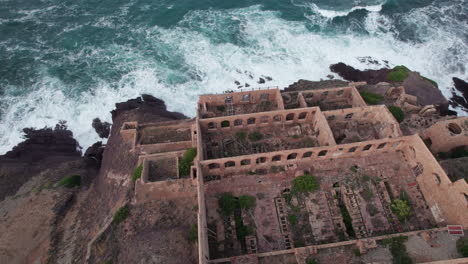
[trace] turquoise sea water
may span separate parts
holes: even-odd
[[[116,103],[148,92],[166,101],[169,109],[191,116],[195,114],[197,94],[236,89],[235,81],[255,87],[276,86],[284,87],[300,78],[318,80],[331,74],[328,68],[331,63],[343,62],[360,69],[381,67],[388,61],[389,66],[403,64],[437,81],[446,97],[450,95],[451,77],[468,78],[466,63],[468,59],[468,2],[464,0],[334,0],[270,0],[266,1],[174,0],[155,1],[145,0],[0,0],[0,153],[4,153],[21,140],[22,127],[54,126],[59,120],[65,120],[82,146],[86,147],[99,139],[91,129],[91,120],[96,117],[110,122],[110,112]],[[271,76],[273,80],[264,84],[256,83],[261,76]],[[382,64],[369,64],[368,56]]]

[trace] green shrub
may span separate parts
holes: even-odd
[[[223,214],[226,216],[232,215],[234,212],[237,206],[237,201],[235,197],[230,193],[226,193],[228,192],[225,193],[224,192],[218,200],[218,204],[222,214]]]
[[[468,151],[465,146],[460,146],[462,147],[457,147],[453,149],[452,150],[450,156],[453,160],[455,158],[468,157]]]
[[[193,163],[193,161],[197,154],[197,149],[195,148],[191,148],[187,149],[182,158],[179,159],[179,163],[178,167],[179,171],[179,176],[185,176],[190,175],[190,168]]]
[[[244,141],[246,139],[247,135],[245,131],[241,130],[237,132],[236,133],[236,138],[241,141]]]
[[[404,120],[405,115],[403,111],[400,107],[392,105],[388,107],[389,110],[397,121],[400,123]]]
[[[68,188],[72,188],[76,186],[80,186],[81,184],[81,176],[77,175],[74,175],[64,178],[58,182],[58,186],[64,186]]]
[[[291,225],[296,225],[298,221],[298,217],[297,216],[293,214],[289,214],[288,217],[288,221],[289,221]]]
[[[236,229],[237,237],[239,240],[240,241],[244,241],[246,236],[252,235],[253,233],[253,228],[249,226],[246,226],[242,224],[237,225],[238,222],[236,220]]]
[[[354,255],[359,257],[360,255],[361,257],[361,253],[359,249],[357,248],[353,249],[353,251]]]
[[[230,125],[229,121],[226,120],[221,122],[221,127],[229,127]]]
[[[296,248],[301,247],[305,247],[305,242],[302,240],[298,240],[294,241],[294,247]]]
[[[436,82],[433,80],[426,77],[422,76],[422,78],[429,82],[437,88],[438,88],[438,86],[437,82]]]
[[[257,131],[255,131],[251,133],[250,132],[249,136],[248,136],[251,141],[257,141],[263,139],[263,134]]]
[[[127,218],[129,214],[129,210],[127,206],[123,206],[114,214],[113,219],[113,223],[118,224],[122,222]]]
[[[224,112],[225,110],[225,106],[221,105],[219,106],[217,106],[216,109],[221,112]]]
[[[411,208],[408,202],[408,201],[403,200],[399,199],[395,199],[392,201],[391,208],[392,212],[397,216],[400,221],[406,220],[411,214]]]
[[[310,259],[306,261],[306,264],[318,264],[319,262],[317,260],[313,259]]]
[[[409,69],[404,66],[402,66],[400,65],[393,68],[391,72],[387,75],[387,79],[390,81],[397,82],[403,82],[408,76],[410,71],[409,70]]]
[[[376,105],[383,101],[384,97],[381,95],[365,91],[361,91],[360,94],[361,96],[367,104],[374,105]]]
[[[392,255],[392,262],[395,264],[409,264],[413,263],[413,262],[408,253],[405,245],[405,241],[407,241],[407,237],[403,236],[399,237],[397,237],[389,239],[387,239],[382,243],[391,245],[390,246],[390,251]]]
[[[132,174],[132,180],[134,183],[137,179],[141,178],[143,166],[143,164],[141,164],[136,168],[135,168]]]
[[[191,228],[190,226],[189,234],[188,238],[189,242],[193,243],[198,241],[198,225],[196,224],[192,224]]]
[[[310,173],[305,173],[304,175],[297,177],[293,180],[292,192],[293,194],[309,192],[313,192],[317,190],[318,190],[319,186],[318,182],[315,176],[308,174]]]
[[[456,244],[458,252],[464,257],[468,257],[468,238],[466,237],[462,238],[460,238],[458,239]]]
[[[256,204],[256,198],[252,196],[248,195],[241,195],[239,198],[239,202],[240,208],[245,209],[247,209],[254,208]]]

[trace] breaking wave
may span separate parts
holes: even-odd
[[[383,67],[385,60],[391,66],[403,64],[437,81],[445,96],[450,96],[451,76],[468,79],[463,63],[468,61],[468,50],[466,38],[467,25],[460,16],[468,13],[462,1],[440,2],[433,5],[413,9],[405,13],[391,14],[385,11],[385,4],[364,7],[357,5],[347,11],[327,11],[295,6],[304,14],[303,19],[288,19],[281,10],[269,10],[259,5],[228,9],[215,9],[191,10],[185,13],[180,20],[169,26],[137,23],[138,27],[125,25],[125,17],[121,15],[102,17],[81,24],[71,23],[56,30],[61,42],[49,49],[47,39],[39,35],[34,40],[37,46],[24,42],[13,43],[7,39],[0,39],[0,52],[7,54],[0,61],[7,62],[22,52],[36,61],[46,61],[51,56],[58,56],[37,68],[26,69],[23,73],[34,72],[24,82],[14,83],[4,77],[5,82],[0,82],[0,153],[4,153],[21,141],[22,128],[53,126],[60,120],[66,120],[75,137],[84,149],[100,139],[91,127],[92,118],[98,117],[102,120],[111,122],[110,112],[116,103],[148,93],[164,100],[170,111],[177,111],[194,117],[197,97],[201,93],[215,93],[237,89],[235,82],[252,87],[271,86],[284,87],[299,79],[319,80],[331,74],[327,66],[342,61],[359,69]],[[352,23],[329,21],[320,29],[309,17],[344,18],[357,9],[367,10],[360,19],[352,18]],[[32,23],[39,28],[50,22],[40,20],[34,15],[50,11],[27,13],[27,21],[16,23]],[[126,15],[151,9],[128,4],[123,10]],[[258,80],[267,76],[274,80],[259,85]],[[163,10],[177,10],[178,6],[174,3]],[[381,64],[374,64],[362,59],[370,57]],[[85,30],[94,31],[93,43]],[[69,39],[70,36],[78,36],[79,41]],[[114,41],[106,41],[111,35]]]

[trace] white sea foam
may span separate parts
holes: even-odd
[[[184,64],[184,69],[174,69],[167,66],[165,62],[157,61],[145,55],[144,50],[133,47],[110,46],[105,48],[96,48],[86,55],[109,60],[122,60],[132,70],[114,83],[101,81],[93,90],[72,97],[64,93],[75,88],[45,74],[32,88],[30,93],[20,98],[9,93],[1,99],[2,117],[0,124],[0,153],[4,153],[21,141],[21,128],[53,126],[60,120],[65,120],[84,149],[100,139],[91,127],[92,118],[98,117],[105,121],[111,121],[110,113],[115,103],[136,97],[143,93],[148,93],[164,100],[170,111],[178,111],[194,117],[197,97],[201,93],[218,93],[228,89],[236,89],[235,81],[261,87],[256,82],[260,76],[270,76],[274,78],[262,86],[277,85],[283,87],[299,79],[319,80],[330,73],[328,66],[333,63],[343,62],[362,70],[371,66],[360,63],[356,58],[370,56],[377,60],[388,60],[393,65],[403,64],[437,81],[446,97],[450,95],[451,77],[456,76],[467,79],[467,73],[457,62],[468,61],[467,46],[451,31],[431,28],[429,39],[417,44],[400,41],[395,35],[390,18],[378,13],[369,13],[363,26],[371,33],[365,36],[350,34],[331,36],[312,32],[306,28],[306,23],[281,19],[278,12],[262,10],[257,6],[247,8],[225,11],[209,10],[189,12],[179,26],[168,28],[155,27],[149,28],[135,28],[132,33],[158,49],[163,45],[175,56],[179,56]],[[220,38],[215,41],[206,34],[217,32],[226,35],[226,24],[237,28],[241,45],[235,45]],[[426,23],[430,27],[428,10],[416,10],[401,19],[413,19],[420,24]],[[175,76],[185,76],[189,73],[198,76],[187,81],[172,83],[168,80]],[[458,56],[453,56],[450,47],[458,49]],[[117,53],[113,49],[118,49],[118,59],[108,55]]]
[[[326,18],[332,19],[336,17],[342,17],[346,16],[355,11],[360,10],[366,10],[370,12],[380,12],[384,3],[376,5],[364,6],[357,6],[350,8],[352,9],[340,11],[323,9],[319,8],[316,4],[311,3],[311,8],[322,16]]]

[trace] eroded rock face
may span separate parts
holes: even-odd
[[[383,68],[376,70],[363,70],[365,71],[358,70],[350,66],[340,62],[340,63],[330,65],[330,70],[335,73],[339,74],[343,78],[350,81],[356,82],[361,81],[365,81],[369,84],[376,84],[380,82],[387,82],[387,76],[391,69]]]
[[[99,118],[95,118],[92,123],[92,126],[95,130],[99,137],[103,138],[107,138],[109,137],[111,124],[107,122],[102,122]]]
[[[316,81],[312,81],[300,79],[296,82],[290,85],[283,90],[287,92],[293,91],[310,90],[319,89],[332,88],[339,87],[343,87],[348,85],[348,82],[343,81],[339,80],[334,80]]]
[[[452,96],[450,99],[450,104],[455,107],[463,107],[467,112],[468,110],[468,82],[465,81],[461,79],[455,77],[451,80],[453,80],[455,89],[459,91],[462,95],[462,96],[456,94],[455,91],[452,91]]]

